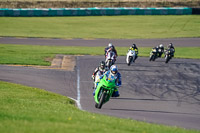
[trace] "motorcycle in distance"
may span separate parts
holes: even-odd
[[[95,102],[95,106],[96,108],[101,109],[102,105],[109,101],[109,100],[113,93],[115,88],[118,87],[115,84],[115,79],[113,78],[107,78],[105,74],[104,76],[100,81],[97,86],[94,97]]]
[[[105,62],[106,66],[110,69],[110,68],[115,62],[116,57],[114,52],[110,51],[108,51],[106,55],[106,59]]]
[[[172,49],[167,49],[165,52],[165,63],[168,63],[170,59],[172,59],[174,52],[174,50]]]
[[[153,48],[151,52],[150,53],[150,57],[149,61],[155,61],[155,60],[158,56],[157,57],[158,52],[156,48]]]
[[[136,57],[135,53],[136,54],[135,50],[129,50],[127,54],[126,61],[128,66],[130,66],[131,63],[135,61],[135,55]]]

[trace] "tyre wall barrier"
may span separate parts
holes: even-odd
[[[17,9],[4,8],[0,8],[0,16],[15,16],[13,17],[20,16],[24,17],[39,16],[37,17],[42,16],[103,16],[122,15],[191,15],[192,13],[192,8],[184,7],[180,7],[178,8],[35,8],[31,9],[27,8]]]
[[[200,14],[200,8],[192,8],[192,14]]]

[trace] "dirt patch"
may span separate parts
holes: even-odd
[[[52,60],[51,65],[52,66],[46,67],[39,67],[42,68],[57,69],[61,69],[69,71],[74,71],[74,68],[76,64],[76,61],[75,56],[67,55],[56,55],[56,57]]]
[[[64,56],[63,59],[61,66],[61,69],[64,69],[70,71],[74,71],[74,68],[76,64],[76,61],[75,56]]]
[[[27,65],[8,65],[11,66],[20,66],[31,67],[41,69],[60,69],[68,71],[74,71],[74,70],[76,63],[76,57],[71,55],[55,55],[57,56],[53,59],[51,59],[51,66],[43,66]]]

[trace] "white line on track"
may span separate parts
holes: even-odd
[[[80,92],[80,71],[78,63],[79,61],[79,57],[77,57],[77,105],[80,110],[82,110],[82,108],[80,102],[80,97],[81,99]]]

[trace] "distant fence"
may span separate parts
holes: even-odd
[[[178,8],[36,8],[30,9],[32,8],[16,9],[4,8],[0,8],[0,16],[11,16],[15,17],[17,16],[21,17],[48,16],[106,16],[125,15],[190,15],[193,13],[193,9],[191,8],[185,7],[182,7]]]

